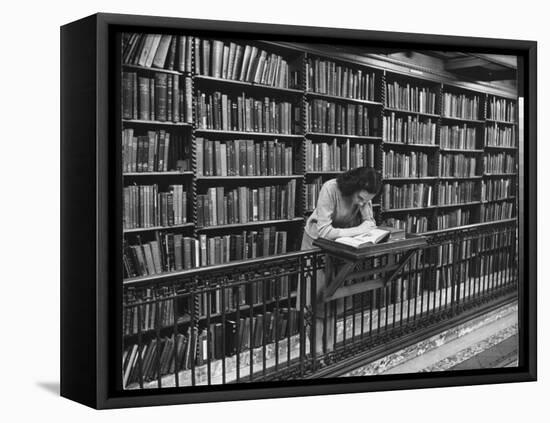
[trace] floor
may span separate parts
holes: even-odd
[[[394,374],[454,370],[507,367],[517,365],[517,327],[517,302],[498,309],[440,333],[373,362],[364,364],[343,376],[354,376]]]

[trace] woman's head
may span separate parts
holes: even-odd
[[[365,204],[369,201],[379,192],[381,185],[381,178],[377,171],[371,167],[357,167],[341,174],[337,177],[337,184],[343,196],[352,198],[353,203],[359,204],[361,206]]]

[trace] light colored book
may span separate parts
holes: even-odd
[[[336,242],[356,248],[361,248],[367,246],[376,244],[384,240],[389,237],[390,231],[383,229],[378,228],[374,228],[367,234],[363,234],[352,237],[342,237],[335,239]]]

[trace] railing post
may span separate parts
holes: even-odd
[[[306,282],[303,276],[305,274],[304,269],[305,268],[304,261],[305,261],[303,256],[300,256],[298,260],[299,278],[303,282],[299,284],[299,304],[297,305],[299,308],[299,313],[300,333],[299,337],[300,349],[300,376],[304,376],[304,364],[305,360],[306,350],[305,346],[306,340],[305,311],[306,302],[305,293],[305,284]]]
[[[317,335],[316,331],[318,311],[317,308],[317,282],[318,260],[318,256],[314,254],[311,259],[312,268],[311,275],[311,281],[308,300],[309,300],[311,307],[311,322],[310,329],[311,333],[310,342],[311,342],[310,347],[311,351],[312,359],[313,370],[315,371],[317,366],[317,352],[316,348],[317,340]]]

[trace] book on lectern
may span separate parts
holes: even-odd
[[[380,226],[372,229],[367,233],[351,237],[341,237],[334,240],[339,243],[359,249],[365,247],[392,240],[405,239],[405,231],[402,229],[397,229],[392,227]]]

